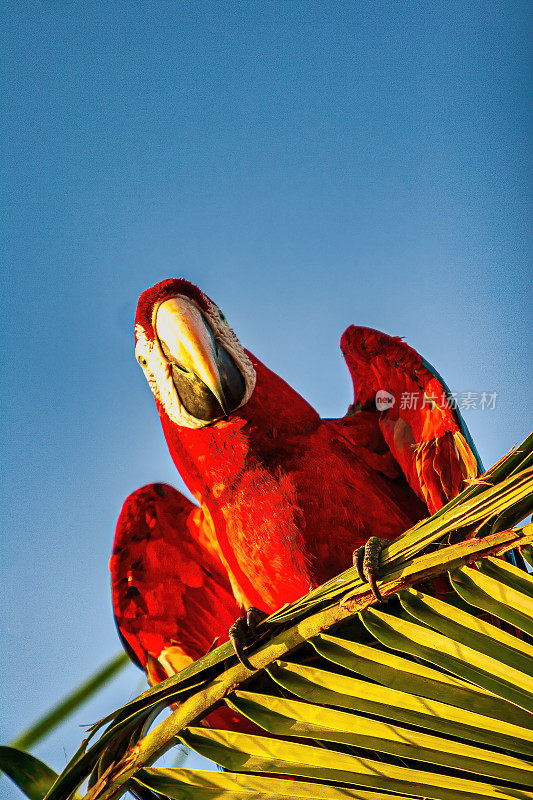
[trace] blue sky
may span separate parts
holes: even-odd
[[[3,390],[4,535],[1,640],[4,700],[0,740],[7,741],[119,649],[111,614],[107,566],[117,514],[127,493],[155,479],[181,485],[166,449],[150,391],[133,356],[132,318],[139,292],[164,277],[184,276],[200,285],[224,311],[243,343],[303,394],[325,416],[342,416],[350,400],[350,382],[337,345],[343,329],[353,322],[403,336],[436,366],[455,392],[498,392],[496,409],[467,411],[465,417],[485,464],[491,464],[529,432],[531,387],[527,379],[529,314],[527,284],[530,256],[527,211],[528,88],[526,62],[530,11],[524,2],[334,2],[49,2],[2,3],[1,39],[5,60],[3,202],[7,235],[4,239]],[[95,701],[34,751],[59,771],[80,742],[82,728],[142,689],[141,674],[132,667]]]

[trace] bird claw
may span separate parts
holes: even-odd
[[[364,546],[362,546],[353,552],[353,563],[356,568],[359,578],[364,582],[368,582],[376,600],[382,602],[383,598],[377,586],[376,581],[379,574],[379,565],[380,555],[384,547],[389,544],[388,540],[377,537],[370,537]]]
[[[232,625],[229,630],[229,639],[232,644],[239,661],[249,670],[255,670],[255,668],[248,659],[244,653],[244,648],[251,635],[255,634],[255,627],[268,615],[254,607],[249,607],[245,615],[238,618]]]

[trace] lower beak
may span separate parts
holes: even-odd
[[[162,303],[157,310],[155,328],[164,353],[171,366],[173,381],[181,401],[189,414],[203,421],[213,421],[228,414],[240,406],[245,393],[245,382],[232,357],[221,345],[216,344],[211,329],[196,305],[185,297],[174,297]]]

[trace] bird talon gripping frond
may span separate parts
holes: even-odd
[[[249,670],[254,670],[255,668],[244,653],[244,648],[253,636],[257,626],[267,615],[255,607],[251,606],[247,610],[246,614],[238,618],[232,625],[229,630],[229,639],[232,644],[239,661]]]
[[[382,550],[388,544],[387,540],[376,537],[370,537],[364,546],[359,547],[353,554],[353,562],[359,577],[364,582],[368,582],[376,600],[382,602],[383,598],[377,586],[377,578],[379,575],[379,563]]]
[[[231,643],[239,661],[249,670],[253,671],[255,669],[245,654],[244,649],[248,635],[248,627],[246,621],[246,617],[242,616],[229,628],[229,640]]]

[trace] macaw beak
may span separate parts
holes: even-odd
[[[239,406],[245,394],[245,382],[233,359],[221,345],[216,343],[212,332],[205,318],[195,304],[185,297],[174,297],[162,303],[156,311],[155,329],[163,351],[171,367],[173,381],[181,401],[188,412],[199,420],[212,421],[228,414]]]

